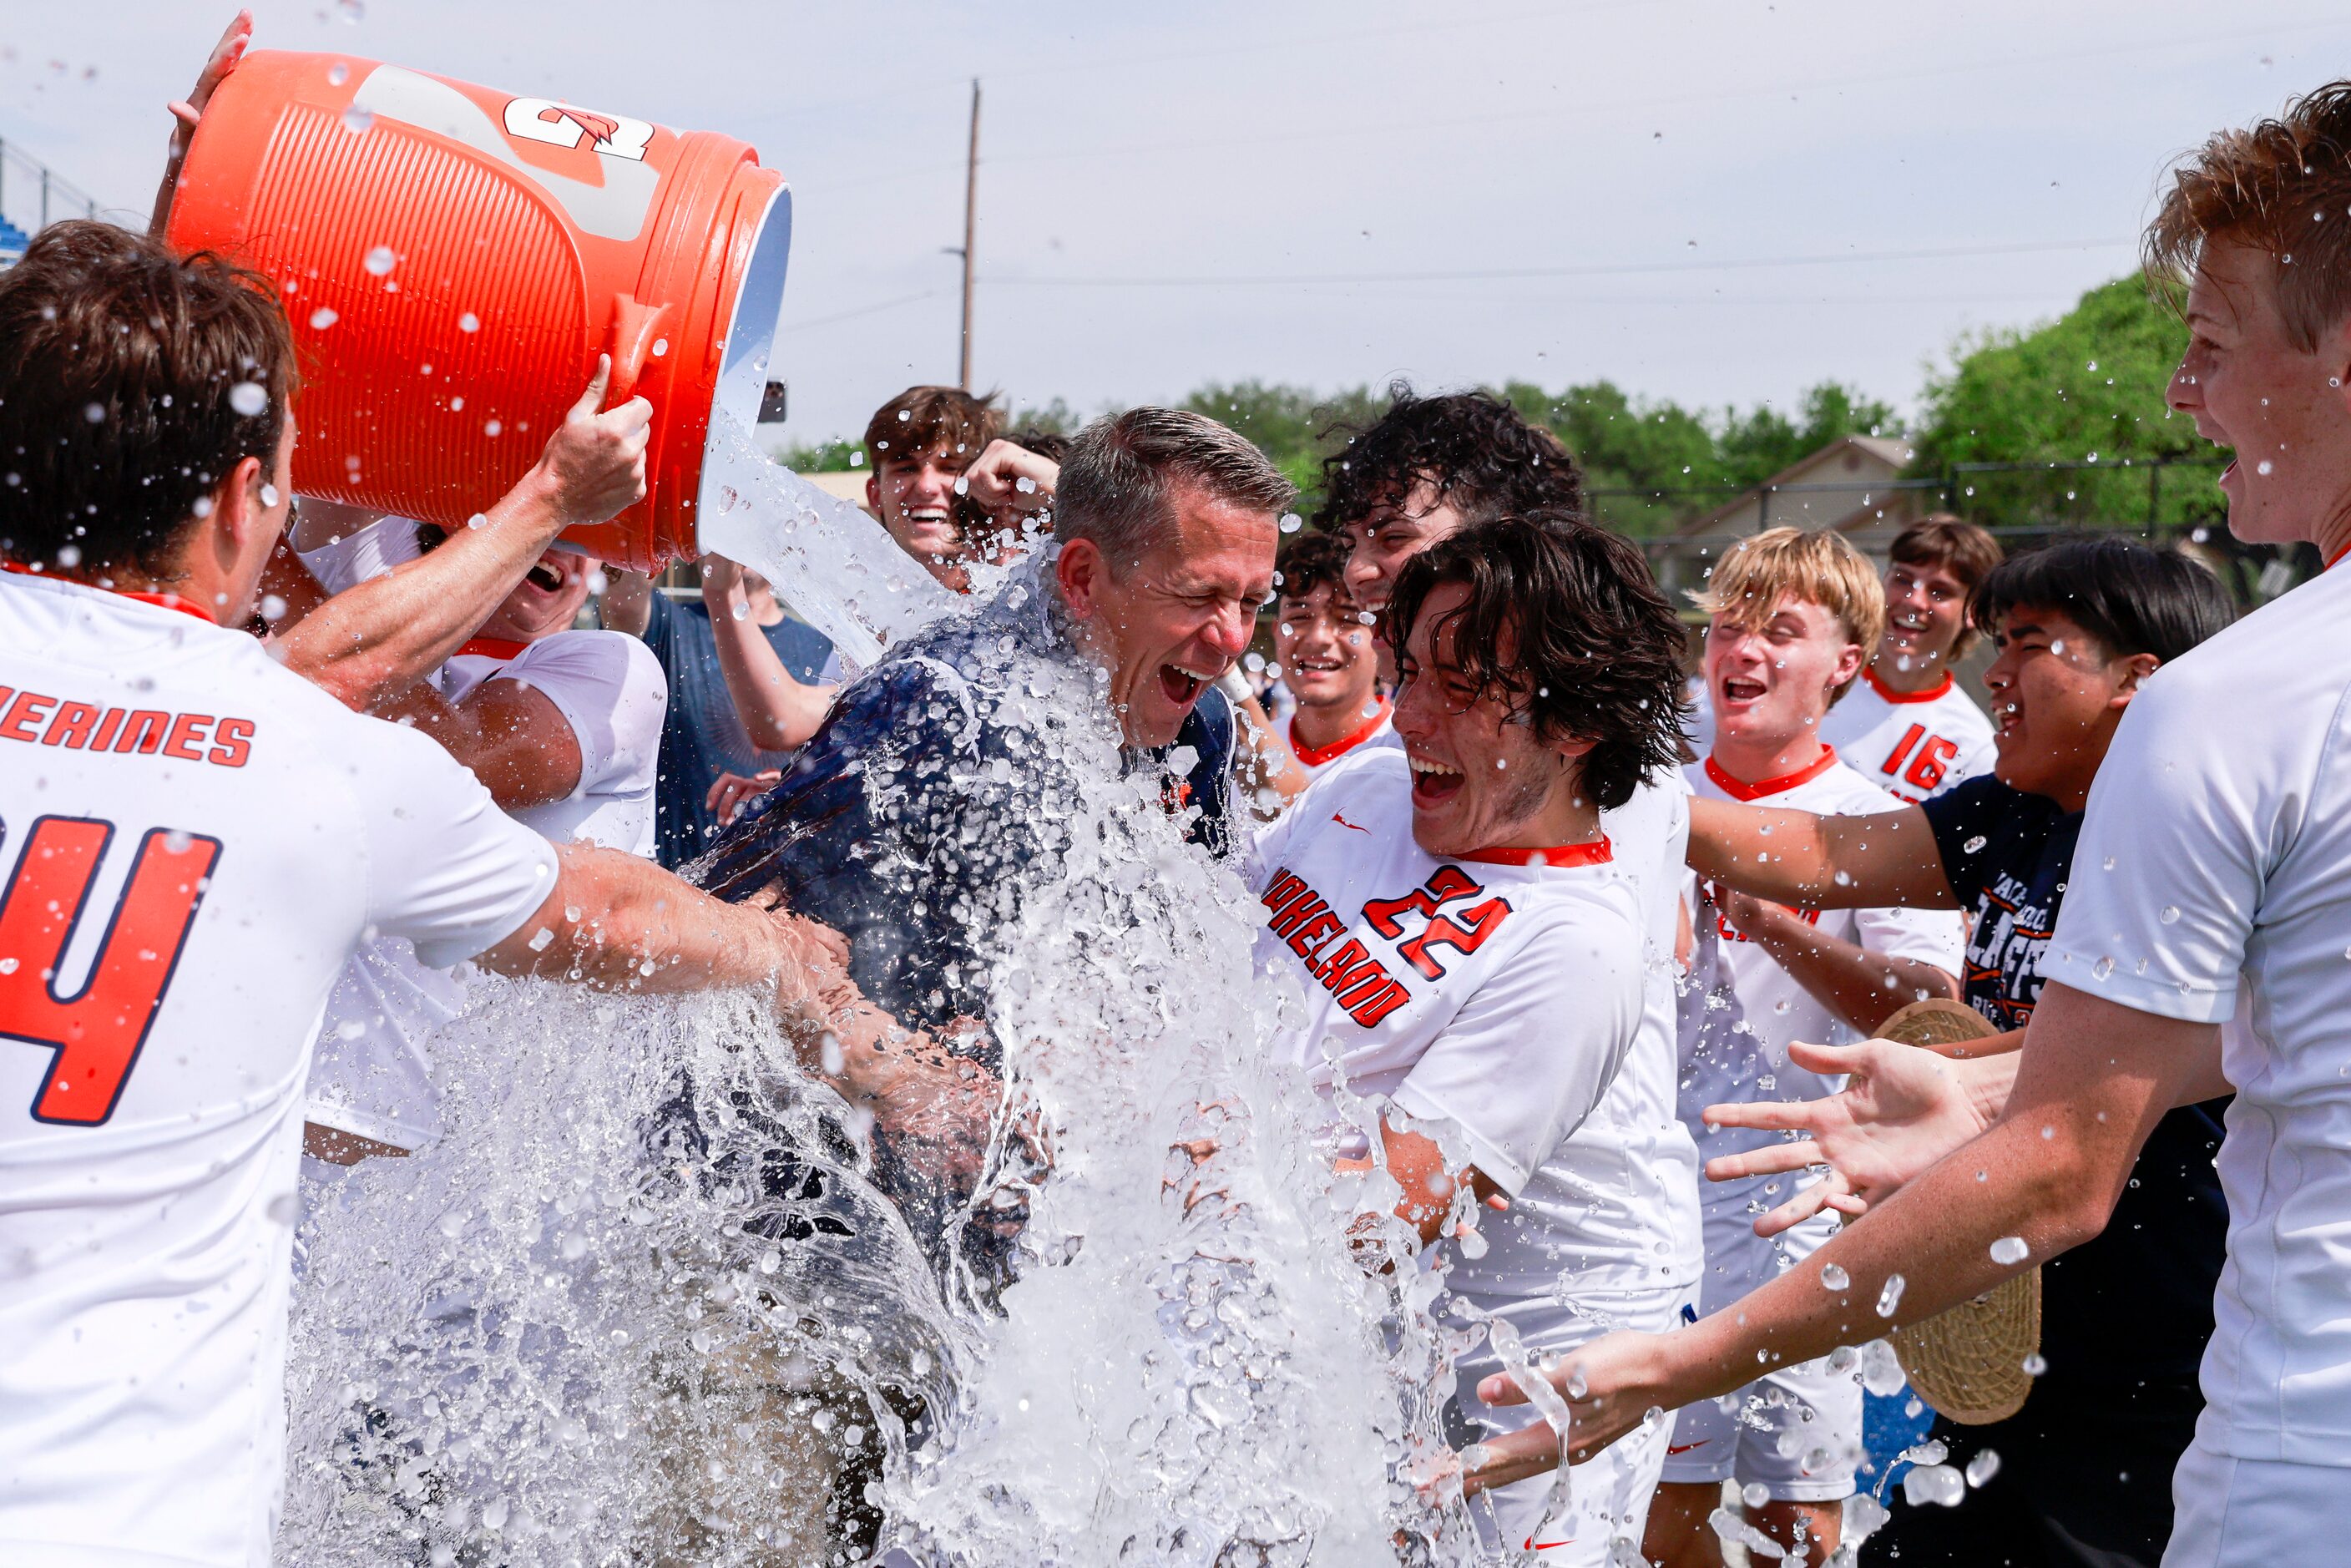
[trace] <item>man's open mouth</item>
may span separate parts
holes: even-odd
[[[565,584],[561,572],[543,562],[533,564],[526,575],[526,580],[541,591],[551,594],[559,592]]]
[[[1213,674],[1205,674],[1170,664],[1160,666],[1158,676],[1163,694],[1170,703],[1179,707],[1187,706],[1196,702],[1205,686],[1216,678]]]
[[[1763,683],[1740,677],[1730,677],[1722,683],[1722,694],[1726,701],[1743,702],[1756,700],[1764,695],[1766,688]]]
[[[1416,807],[1432,808],[1442,804],[1456,796],[1466,784],[1466,777],[1459,768],[1419,756],[1410,756],[1408,759],[1413,779],[1412,796]]]

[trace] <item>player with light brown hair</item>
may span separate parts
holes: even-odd
[[[1992,726],[1981,709],[1958,684],[1951,667],[1976,640],[1968,612],[1974,591],[2003,555],[1989,531],[1949,514],[1936,514],[1905,527],[1891,542],[1884,580],[1885,632],[1859,681],[1823,727],[1823,737],[1865,777],[1904,800],[1920,802],[1990,769],[1994,756]]]

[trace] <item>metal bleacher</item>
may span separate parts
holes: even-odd
[[[0,138],[0,267],[10,265],[22,255],[33,235],[57,218],[97,215],[96,199],[13,143]]]

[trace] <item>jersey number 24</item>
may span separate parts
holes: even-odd
[[[141,841],[128,878],[111,911],[90,975],[76,995],[60,998],[57,985],[65,950],[82,917],[115,828],[105,821],[49,815],[37,820],[0,894],[0,1037],[53,1049],[57,1054],[30,1109],[36,1121],[73,1125],[99,1126],[110,1117],[162,1001],[222,845],[218,840],[161,828],[149,831]],[[0,823],[0,853],[5,851],[6,826]]]

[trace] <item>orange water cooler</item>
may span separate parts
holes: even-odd
[[[261,51],[249,54],[218,88],[191,143],[168,233],[175,249],[214,248],[266,275],[283,289],[303,370],[295,477],[299,492],[453,526],[489,505],[525,472],[607,351],[614,360],[613,402],[641,392],[654,404],[647,498],[612,521],[570,534],[601,558],[641,569],[693,554],[715,409],[750,429],[760,403],[782,296],[789,239],[789,193],[748,144],[341,56]]]

